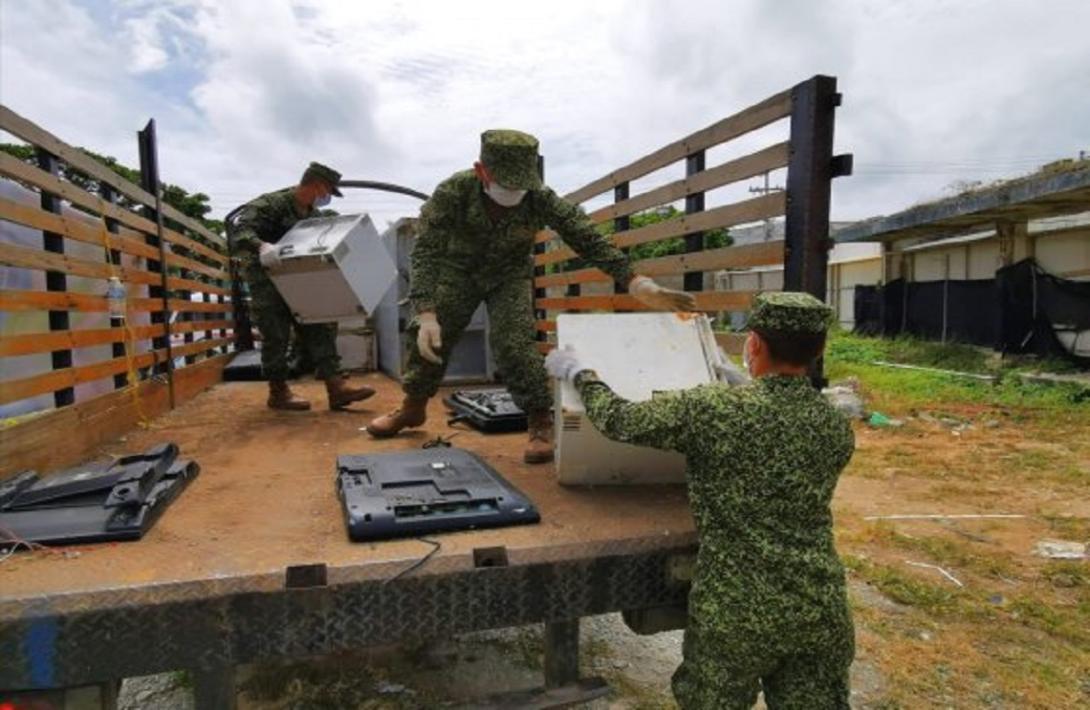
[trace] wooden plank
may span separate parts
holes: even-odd
[[[590,213],[591,221],[600,223],[680,200],[691,194],[699,193],[763,174],[787,166],[789,143],[783,142],[776,145],[698,173],[691,177],[676,181],[625,200],[612,204]]]
[[[748,333],[722,332],[715,332],[715,338],[720,348],[729,355],[741,355]]]
[[[630,295],[600,295],[596,296],[561,297],[537,299],[534,306],[538,309],[564,311],[568,310],[639,311],[652,310]],[[696,303],[696,310],[708,312],[730,310],[744,310],[748,308],[757,291],[711,291],[693,293]]]
[[[16,113],[6,106],[0,105],[0,128],[57,156],[70,166],[114,187],[118,191],[133,200],[151,208],[155,207],[155,197],[140,187],[130,182],[86,154]],[[177,222],[217,244],[226,245],[223,237],[214,233],[195,220],[183,214],[170,205],[161,204],[163,216]]]
[[[141,415],[151,418],[169,410],[167,386],[159,380],[146,380],[136,385],[140,409],[136,405],[131,387],[114,391],[73,405],[50,411],[0,430],[0,478],[28,469],[50,471],[76,465],[96,455],[100,446],[129,432],[139,423]],[[223,368],[234,355],[227,353],[175,371],[174,378],[176,403],[180,405],[221,380]]]
[[[173,312],[220,312],[225,313],[233,311],[231,302],[222,303],[193,301],[188,301],[184,299],[172,299],[168,300],[168,308]]]
[[[791,109],[791,91],[784,91],[653,152],[633,162],[566,195],[565,199],[578,204],[620,184],[636,179],[680,160],[691,154],[728,141],[788,116]]]
[[[130,337],[134,340],[142,340],[166,334],[164,323],[145,326],[133,326],[131,335],[123,328],[87,329],[25,334],[12,336],[0,337],[0,356],[11,356],[50,352],[57,350],[74,349],[118,342],[126,342]]]
[[[535,345],[540,353],[546,354],[552,351],[556,347],[555,343],[547,342],[536,342]]]
[[[134,326],[130,329],[118,328],[88,329],[33,333],[0,337],[0,356],[13,356],[52,352],[56,350],[75,349],[118,342],[139,341],[168,334],[164,323],[150,325]],[[233,321],[221,320],[214,321],[208,320],[172,324],[171,332],[175,334],[233,328]]]
[[[123,267],[112,266],[104,262],[100,263],[80,259],[36,249],[8,244],[0,244],[0,264],[15,267],[51,271],[92,278],[106,279],[116,275],[123,281],[135,284],[156,284],[160,282],[159,276],[145,271]]]
[[[166,348],[129,357],[120,357],[89,365],[56,370],[38,375],[11,381],[0,381],[0,404],[5,404],[108,377],[128,371],[129,367],[136,368],[146,367],[164,361],[167,357]],[[203,340],[173,348],[173,357],[179,357],[200,353],[231,342],[230,338],[217,340]]]
[[[128,210],[106,201],[101,198],[32,165],[25,163],[6,153],[0,153],[0,173],[61,197],[70,202],[116,220],[145,234],[157,235],[157,223]],[[225,254],[169,229],[164,229],[164,236],[167,241],[183,246],[221,264],[225,264],[228,258]]]
[[[216,280],[228,282],[230,277],[226,271],[210,266],[186,257],[168,252],[166,261],[169,265],[185,269],[200,274],[204,275]]]
[[[158,249],[148,245],[138,233],[128,230],[123,230],[117,234],[109,233],[102,222],[89,222],[73,216],[64,216],[45,211],[37,207],[0,198],[0,219],[20,224],[27,227],[60,234],[67,238],[101,247],[113,249],[132,255],[155,259],[159,256]]]
[[[761,196],[700,212],[682,215],[665,221],[617,233],[611,236],[610,242],[619,248],[623,248],[685,235],[696,232],[748,223],[783,215],[786,208],[786,195],[779,192]],[[534,264],[538,266],[564,262],[576,256],[575,252],[567,247],[534,256]]]
[[[2,290],[0,294],[0,311],[71,310],[85,312],[101,312],[110,310],[105,295],[99,296],[73,292],[49,292],[29,290]],[[129,298],[126,302],[128,311],[160,311],[162,307],[162,300],[157,298]]]
[[[205,282],[177,277],[168,277],[167,282],[168,288],[176,290],[182,290],[200,293],[207,293],[226,296],[231,294],[231,290],[211,284]]]
[[[541,332],[555,332],[557,327],[555,320],[539,320],[535,322],[535,330]]]
[[[185,248],[202,255],[221,264],[226,264],[228,260],[226,254],[216,250],[181,234],[175,231],[164,227],[163,233],[165,241]]]
[[[784,240],[742,245],[636,261],[631,265],[637,273],[649,276],[672,275],[693,272],[702,272],[726,269],[781,264],[784,256]],[[589,268],[534,278],[534,285],[539,288],[555,287],[577,283],[610,282],[613,278],[595,268]]]

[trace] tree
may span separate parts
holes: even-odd
[[[162,201],[184,214],[196,220],[215,233],[222,233],[224,228],[222,221],[206,217],[212,208],[208,203],[210,197],[203,192],[191,193],[177,185],[162,183]],[[78,148],[82,153],[95,160],[126,180],[135,184],[140,185],[140,172],[122,164],[113,157],[99,154],[84,148]],[[64,163],[61,171],[64,179],[89,192],[98,194],[101,184],[99,180]],[[36,150],[33,146],[7,143],[1,143],[0,150],[28,164],[37,164]],[[121,195],[118,201],[121,206],[132,209],[138,204]]]

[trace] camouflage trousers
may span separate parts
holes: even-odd
[[[542,356],[536,347],[534,337],[532,291],[530,278],[519,276],[485,289],[468,279],[447,280],[440,283],[436,295],[436,313],[441,331],[443,365],[437,365],[422,359],[416,346],[418,325],[415,321],[409,328],[410,354],[403,381],[403,388],[408,397],[429,398],[437,392],[445,372],[445,364],[480,303],[485,302],[490,321],[490,344],[494,358],[515,403],[528,413],[548,412],[552,405],[552,395]]]
[[[849,636],[835,644],[835,648],[806,648],[803,652],[779,654],[770,651],[766,644],[743,638],[731,639],[722,634],[702,632],[691,618],[683,641],[683,662],[672,678],[673,693],[681,710],[728,710],[753,708],[762,689],[768,710],[849,710],[849,670],[854,654],[854,640]]]
[[[314,324],[304,325],[297,323],[288,306],[260,265],[254,264],[246,267],[245,274],[251,297],[252,317],[262,336],[261,358],[264,374],[270,380],[287,380],[291,371],[289,354],[294,334],[301,357],[314,366],[318,379],[326,379],[338,374],[340,362],[336,347],[336,324]]]

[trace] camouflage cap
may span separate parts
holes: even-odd
[[[332,195],[339,197],[343,196],[341,192],[337,187],[341,179],[341,173],[325,165],[315,162],[311,162],[304,172],[300,181],[301,183],[316,179],[326,182],[330,186]]]
[[[754,300],[748,325],[751,330],[787,333],[823,333],[831,326],[833,317],[832,309],[827,305],[810,294],[802,292],[769,292],[759,294]]]
[[[515,130],[495,129],[482,132],[480,159],[497,183],[504,187],[512,189],[540,189],[542,185],[538,170],[538,140],[531,135]]]

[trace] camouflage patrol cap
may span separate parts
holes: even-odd
[[[538,140],[531,135],[520,131],[504,129],[486,130],[481,136],[481,145],[480,160],[488,169],[497,183],[509,189],[540,189],[542,185],[538,170]]]
[[[810,294],[802,292],[769,292],[759,294],[754,300],[748,324],[751,330],[760,331],[772,331],[782,333],[817,334],[826,332],[832,323],[833,313],[830,307]]]
[[[300,182],[302,183],[317,179],[327,183],[331,189],[331,194],[338,197],[343,197],[342,193],[337,187],[341,179],[341,173],[327,166],[317,162],[311,162],[304,172]]]

